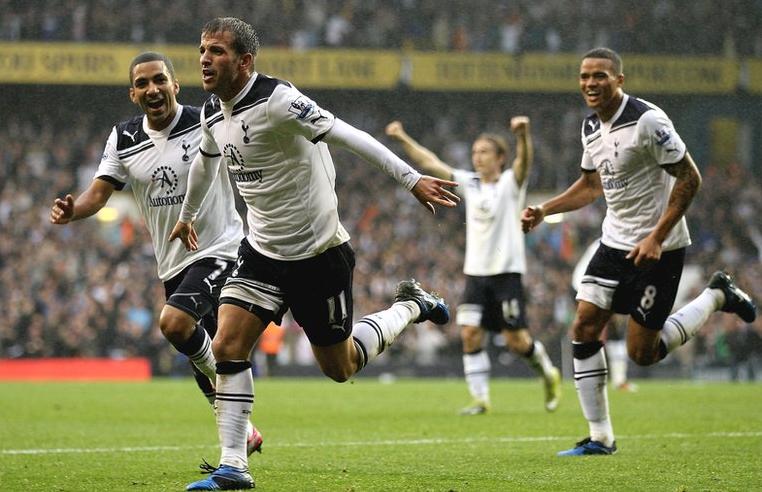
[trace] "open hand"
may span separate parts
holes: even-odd
[[[455,182],[424,175],[420,178],[411,191],[418,201],[428,209],[433,215],[435,212],[434,204],[450,208],[455,207],[460,202],[460,198],[446,187],[454,188],[459,185]]]
[[[184,245],[187,251],[196,251],[198,248],[198,237],[192,223],[186,223],[179,220],[174,227],[168,239],[170,242],[179,238]]]

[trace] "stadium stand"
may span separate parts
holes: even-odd
[[[135,114],[124,89],[104,86],[6,85],[0,99],[5,109],[0,131],[0,358],[65,357],[149,357],[154,375],[186,374],[186,366],[161,336],[155,322],[164,298],[147,236],[141,224],[128,216],[107,224],[93,219],[53,228],[46,219],[53,198],[81,188],[93,177],[111,123]],[[624,16],[625,31],[614,33],[601,28],[579,29],[581,25],[599,26],[626,2],[561,1],[552,10],[549,2],[469,2],[469,14],[462,14],[462,2],[406,1],[258,1],[256,25],[262,27],[263,44],[293,49],[336,47],[518,53],[535,51],[575,53],[593,43],[638,53],[762,57],[762,3],[753,1],[680,3],[679,22],[665,22],[678,7],[675,0],[647,0]],[[509,115],[523,112],[532,118],[536,153],[529,189],[546,193],[566,186],[578,175],[580,103],[575,95],[418,92],[401,86],[390,92],[366,90],[304,90],[339,116],[382,139],[384,125],[393,119],[403,119],[410,133],[458,168],[470,166],[470,143],[480,131],[504,131]],[[341,213],[358,254],[355,275],[355,312],[372,312],[388,304],[397,281],[412,275],[435,287],[454,306],[462,293],[462,210],[446,211],[434,217],[424,215],[415,201],[375,169],[342,152],[335,152]],[[126,19],[113,16],[114,1],[47,0],[36,2],[0,0],[0,41],[154,42],[197,44],[198,21],[221,13],[250,17],[239,2],[167,0],[164,14],[173,17],[172,30],[149,13],[148,1],[136,0]],[[707,272],[726,266],[756,299],[762,299],[762,194],[759,165],[725,160],[711,161],[709,151],[699,160],[705,183],[688,217],[694,242],[687,262]],[[525,281],[531,301],[530,326],[558,361],[574,307],[569,277],[578,257],[599,232],[601,208],[590,208],[528,237],[528,273]],[[422,374],[460,375],[460,339],[453,323],[440,333],[426,326],[408,330],[386,357],[387,366]],[[730,363],[737,325],[721,320],[702,332],[687,363],[689,375]],[[658,102],[676,119],[678,130],[691,120],[687,97],[678,95]],[[282,360],[295,366],[304,354],[298,329],[287,329]],[[196,88],[183,88],[183,103],[200,103],[205,96]],[[501,358],[504,373],[522,374],[509,358]],[[697,23],[705,26],[700,42],[687,35]],[[762,336],[761,320],[748,329]],[[762,358],[757,347],[751,361]],[[759,96],[747,96],[759,105]]]

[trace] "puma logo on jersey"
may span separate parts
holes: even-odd
[[[136,141],[136,136],[138,132],[138,130],[137,130],[133,133],[128,132],[127,130],[123,130],[122,134],[128,136],[132,141],[134,144]]]

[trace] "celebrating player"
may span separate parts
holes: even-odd
[[[369,135],[345,123],[285,82],[253,71],[259,42],[253,27],[236,18],[216,18],[202,28],[200,54],[203,89],[214,94],[203,107],[201,119],[202,135],[200,151],[190,168],[189,186],[180,218],[169,238],[179,238],[191,252],[197,248],[200,240],[210,234],[196,219],[204,211],[203,196],[219,180],[221,155],[248,209],[249,234],[241,243],[236,268],[221,291],[218,332],[212,345],[217,362],[217,418],[221,448],[220,467],[208,469],[211,477],[189,484],[188,490],[254,488],[245,453],[245,430],[254,399],[249,353],[270,320],[278,322],[288,308],[307,336],[322,372],[339,383],[347,380],[382,352],[409,323],[430,320],[441,325],[450,319],[444,300],[424,291],[416,281],[403,281],[398,285],[394,303],[389,309],[363,317],[353,326],[352,281],[354,253],[338,216],[334,166],[326,143],[347,148],[387,172],[433,213],[435,204],[454,208],[458,197],[446,188],[457,184],[421,175]]]
[[[511,118],[510,127],[517,139],[516,155],[510,167],[506,168],[509,147],[501,136],[489,134],[481,134],[472,145],[472,165],[476,171],[454,169],[408,135],[399,121],[391,122],[386,128],[387,135],[400,142],[408,156],[424,171],[440,178],[451,179],[459,183],[458,192],[464,198],[466,207],[466,249],[464,267],[466,286],[463,302],[458,308],[457,321],[461,328],[464,374],[473,402],[461,411],[461,415],[476,415],[486,413],[490,408],[489,376],[491,363],[484,346],[484,332],[502,332],[508,348],[518,354],[543,378],[545,391],[545,409],[553,412],[558,406],[561,373],[553,365],[542,343],[531,336],[527,327],[522,276],[526,270],[525,248],[519,218],[525,199],[527,178],[533,158],[533,151],[529,118],[524,116]]]
[[[226,190],[229,186],[227,174],[222,172],[207,196],[197,222],[207,233],[199,243],[197,249],[190,254],[179,244],[166,242],[166,238],[179,216],[187,185],[189,165],[197,153],[201,135],[199,119],[201,108],[180,105],[176,98],[180,88],[170,59],[157,52],[145,52],[135,57],[130,64],[130,98],[145,114],[114,125],[107,142],[103,156],[95,176],[89,187],[74,200],[72,195],[56,199],[50,213],[50,221],[55,224],[64,224],[91,216],[105,206],[114,191],[130,185],[151,237],[157,261],[159,278],[163,281],[167,300],[160,315],[159,326],[163,334],[174,347],[189,358],[199,387],[212,405],[215,398],[215,362],[210,342],[217,329],[217,311],[219,292],[234,264],[238,242],[243,235],[242,223]],[[247,420],[248,431],[247,450],[249,454],[261,447],[262,436]]]
[[[719,310],[735,313],[748,323],[756,318],[756,309],[750,297],[735,285],[731,277],[723,272],[714,273],[704,291],[695,299],[670,316],[690,239],[684,215],[701,184],[701,176],[684,143],[663,111],[652,104],[623,92],[624,78],[621,57],[609,48],[597,48],[586,53],[581,62],[579,84],[585,102],[594,112],[583,121],[581,133],[583,147],[582,176],[565,191],[540,205],[527,207],[522,213],[522,226],[525,232],[532,230],[548,215],[580,209],[603,194],[608,210],[603,222],[601,244],[588,265],[576,297],[579,302],[572,327],[574,376],[579,400],[591,434],[569,450],[561,451],[559,456],[610,455],[617,450],[609,414],[606,383],[607,375],[602,331],[614,312],[629,315],[627,330],[627,348],[631,359],[639,365],[653,365],[695,335],[712,313]]]

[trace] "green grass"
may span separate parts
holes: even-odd
[[[701,384],[679,381],[641,382],[637,393],[610,392],[612,414],[620,452],[613,457],[557,458],[554,452],[568,447],[588,432],[571,383],[566,383],[563,403],[556,414],[544,413],[539,382],[524,380],[493,380],[493,413],[481,417],[459,417],[456,410],[468,401],[462,380],[403,380],[390,384],[362,378],[342,385],[325,380],[274,379],[257,381],[254,420],[265,436],[264,452],[249,461],[259,491],[558,491],[562,490],[641,491],[675,491],[762,490],[762,386],[753,384]],[[186,484],[201,477],[196,467],[202,457],[215,464],[219,456],[211,410],[189,380],[158,380],[147,384],[63,383],[0,383],[0,491],[137,491],[183,490]]]

